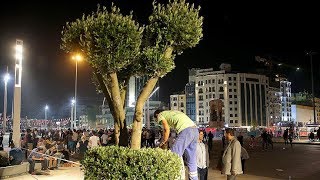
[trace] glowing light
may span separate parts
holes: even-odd
[[[45,110],[48,110],[49,108],[47,104],[45,107]]]
[[[77,55],[72,56],[72,59],[78,61],[80,61],[84,58],[79,54],[75,54]]]
[[[7,72],[4,76],[4,82],[7,83],[10,78],[10,76]]]

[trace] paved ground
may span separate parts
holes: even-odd
[[[261,147],[256,147],[255,150],[250,150],[247,148],[250,158],[246,163],[246,171],[244,175],[240,175],[238,179],[250,179],[254,180],[267,179],[289,179],[289,175],[293,179],[303,179],[307,180],[320,179],[320,160],[319,156],[320,152],[320,146],[316,145],[302,144],[294,144],[292,148],[289,146],[285,146],[284,144],[276,143],[273,150],[269,149],[264,151],[261,150]],[[212,153],[211,155],[212,159],[210,165],[209,179],[211,180],[222,179],[226,178],[218,173],[221,173],[212,168],[215,167],[218,159],[218,153]],[[221,150],[221,143],[217,142],[213,143],[215,144],[214,151]]]
[[[50,171],[50,175],[35,175],[25,174],[20,176],[8,178],[5,180],[80,180],[84,179],[83,173],[80,169],[79,167],[62,167],[61,169],[55,170]]]
[[[292,148],[281,143],[281,139],[279,139],[279,143],[275,143],[273,150],[269,149],[262,152],[260,145],[253,150],[247,148],[250,158],[246,163],[246,171],[244,175],[239,175],[237,179],[250,180],[265,180],[290,179],[288,178],[294,179],[313,180],[320,179],[320,146],[315,144],[320,144],[318,143],[307,144],[307,140],[296,141]],[[16,177],[8,178],[8,180],[32,180],[37,179],[42,180],[46,179],[51,180],[80,180],[84,179],[83,174],[78,167],[66,168],[67,167],[56,170],[50,171],[50,175],[34,175],[34,176],[27,174]],[[222,148],[221,141],[214,141],[214,148],[211,154],[211,159],[209,171],[209,180],[220,180],[227,179],[215,169],[218,159],[218,155]]]

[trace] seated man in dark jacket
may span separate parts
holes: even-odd
[[[24,156],[23,151],[19,148],[15,148],[15,146],[12,142],[11,144],[11,150],[9,152],[9,156],[10,164],[13,165],[18,165],[22,163],[24,157],[22,156]]]

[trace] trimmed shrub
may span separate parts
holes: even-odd
[[[145,148],[138,150],[133,150],[128,148],[115,146],[107,146],[105,147],[99,147],[88,150],[84,158],[81,162],[84,168],[85,179],[105,179],[109,180],[114,179],[118,180],[122,179],[131,180],[156,179],[157,180],[172,180],[180,178],[181,159],[175,154],[167,150],[163,150],[158,148],[154,149],[149,148]]]

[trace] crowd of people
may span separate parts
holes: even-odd
[[[9,154],[6,153],[0,145],[0,162],[0,166],[16,165],[21,163],[25,158],[30,164],[29,169],[29,173],[34,174],[35,163],[41,163],[41,168],[45,171],[57,169],[63,164],[68,162],[71,156],[81,160],[88,149],[100,146],[116,145],[114,129],[101,129],[97,131],[84,129],[82,130],[71,129],[59,130],[46,130],[28,129],[22,132],[21,139],[21,149],[15,148],[12,142],[12,133],[10,133],[9,139],[9,143],[11,147]],[[156,111],[154,116],[164,129],[160,130],[143,128],[141,136],[141,147],[152,148],[159,147],[165,149],[169,149],[173,152],[179,155],[188,167],[189,171],[189,179],[195,179],[206,180],[208,176],[209,160],[209,156],[213,149],[213,140],[216,134],[198,129],[190,118],[180,111]],[[227,179],[236,179],[237,175],[244,173],[246,160],[249,159],[249,155],[244,146],[244,136],[231,128],[226,128],[221,138],[222,144],[222,150],[218,167],[221,171],[221,173],[227,175]],[[249,136],[249,148],[253,148],[257,142],[261,142],[263,151],[271,147],[273,150],[272,132],[264,131],[257,138],[253,135]],[[286,145],[290,143],[292,147],[293,132],[286,128],[283,134],[284,141]],[[0,132],[0,143],[1,145],[3,140],[3,133]],[[128,143],[130,144],[131,131],[129,131]],[[320,129],[317,133],[318,139],[320,135]]]
[[[80,161],[84,156],[85,152],[90,148],[100,146],[115,145],[114,130],[102,130],[97,131],[84,129],[82,130],[69,129],[63,130],[46,130],[28,129],[26,130],[22,130],[21,137],[21,148],[15,148],[12,139],[12,132],[10,133],[9,140],[9,145],[11,148],[8,154],[3,148],[3,138],[4,134],[0,131],[0,166],[3,167],[10,165],[20,165],[25,158],[30,163],[29,170],[29,174],[35,174],[35,163],[41,163],[41,170],[47,171],[57,169],[63,164],[68,164],[71,156],[73,156]]]

